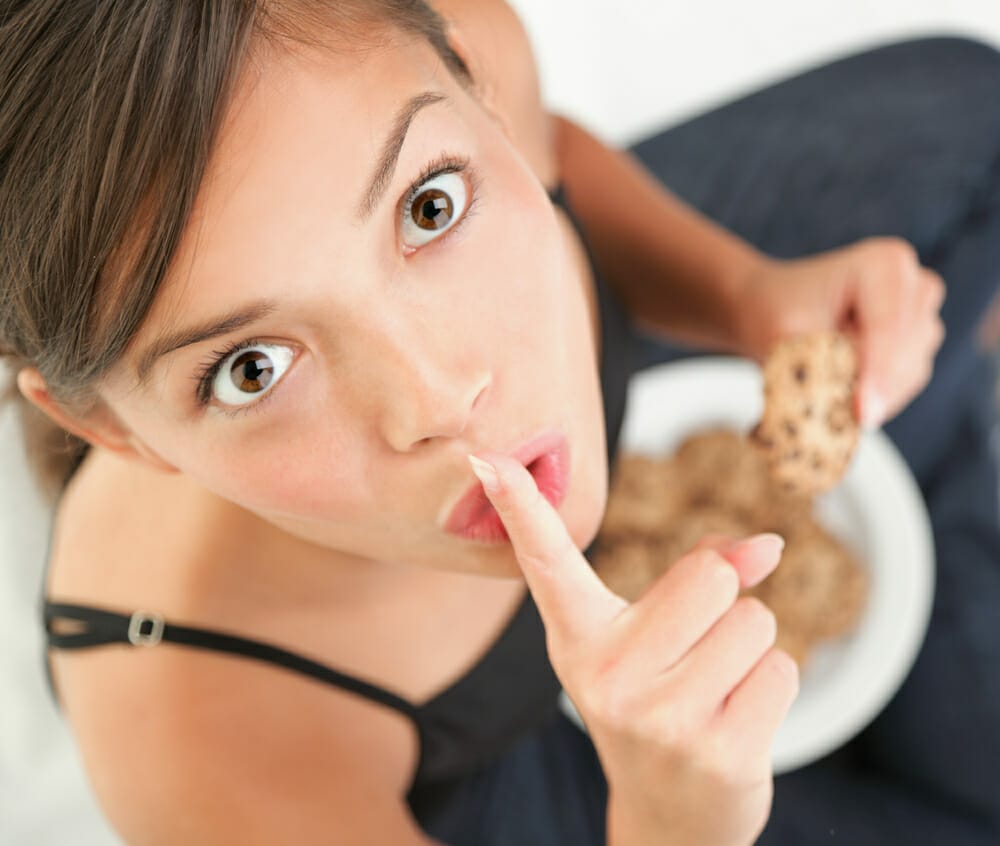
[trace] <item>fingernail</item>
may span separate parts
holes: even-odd
[[[767,532],[759,534],[735,542],[729,547],[732,549],[743,548],[754,546],[765,551],[770,553],[775,557],[779,556],[784,548],[785,544],[784,538],[780,534]]]
[[[494,467],[487,462],[469,453],[468,457],[474,473],[481,482],[487,493],[495,493],[500,491],[500,484],[498,476]]]
[[[866,388],[863,401],[863,425],[868,429],[876,429],[880,427],[884,421],[886,410],[886,404],[880,392],[873,388]]]

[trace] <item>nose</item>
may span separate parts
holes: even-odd
[[[488,369],[477,365],[449,333],[433,333],[423,332],[418,339],[410,332],[404,337],[397,333],[388,345],[379,345],[377,369],[381,376],[371,388],[378,391],[372,398],[377,403],[379,426],[385,439],[395,451],[407,452],[437,439],[461,437],[481,408],[492,384],[492,377]]]

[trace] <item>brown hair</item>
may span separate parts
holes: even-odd
[[[422,0],[89,0],[0,0],[0,353],[16,369],[29,365],[38,368],[55,400],[81,414],[93,405],[92,384],[120,358],[148,311],[177,246],[202,178],[214,137],[236,79],[258,44],[366,49],[378,47],[389,30],[427,39],[458,80],[472,87],[470,71],[446,41],[446,22]],[[55,426],[25,401],[21,417],[40,481],[49,492],[61,485],[85,453],[86,444]]]

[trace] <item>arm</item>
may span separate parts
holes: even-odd
[[[625,302],[637,324],[652,335],[730,352],[745,353],[739,318],[742,295],[750,277],[769,261],[766,256],[675,197],[629,153],[610,148],[571,120],[557,115],[552,117],[560,175],[572,204],[586,230],[598,267]]]
[[[651,335],[763,361],[776,340],[795,334],[834,329],[853,335],[861,353],[861,373],[855,399],[855,414],[871,426],[878,426],[908,404],[926,386],[945,331],[938,313],[946,290],[937,272],[921,266],[915,248],[898,238],[870,238],[836,249],[794,260],[774,260],[692,208],[672,194],[629,153],[613,150],[569,120],[553,115],[556,154],[567,193],[587,233],[599,269],[619,293],[637,325]]]

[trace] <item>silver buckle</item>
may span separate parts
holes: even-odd
[[[137,611],[131,615],[128,631],[128,641],[134,645],[155,646],[161,642],[165,624],[164,619],[161,615],[151,612]],[[147,633],[142,631],[144,623],[150,623],[150,629]]]

